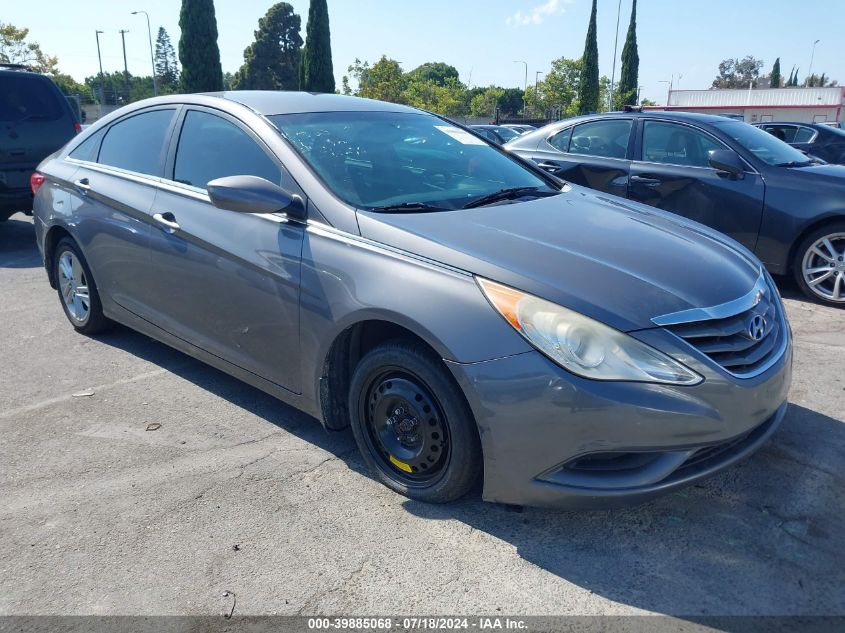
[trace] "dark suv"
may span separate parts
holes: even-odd
[[[691,113],[630,111],[573,118],[518,137],[504,146],[507,150],[538,164],[541,168],[565,180],[682,215],[723,232],[753,251],[774,275],[793,273],[804,293],[818,301],[845,308],[845,166],[819,165],[786,143],[752,125],[725,117]],[[691,260],[690,267],[700,264]]]
[[[61,147],[80,130],[80,125],[66,99],[56,85],[46,76],[26,70],[24,66],[10,65],[0,65],[0,222],[5,220],[18,211],[30,212],[32,208],[32,192],[30,186],[30,179],[37,165],[46,157]]]

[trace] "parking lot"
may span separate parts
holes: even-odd
[[[446,506],[427,506],[400,497],[368,477],[349,432],[328,433],[312,419],[214,369],[123,327],[94,340],[72,332],[40,265],[30,219],[19,214],[0,226],[0,305],[2,401],[0,417],[0,614],[201,614],[234,612],[238,614],[598,614],[659,613],[685,616],[751,614],[845,614],[845,494],[845,312],[803,301],[789,280],[781,280],[795,339],[795,372],[788,415],[771,442],[748,461],[703,484],[632,509],[603,512],[561,512],[483,504],[477,496]]]

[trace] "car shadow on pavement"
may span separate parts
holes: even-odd
[[[711,479],[643,505],[622,510],[582,512],[511,508],[468,501],[439,507],[406,500],[405,506],[412,514],[432,519],[455,519],[514,546],[519,556],[548,572],[614,602],[649,611],[680,616],[745,615],[824,615],[845,613],[845,571],[841,563],[845,542],[845,497],[843,493],[845,453],[845,423],[791,403],[782,426],[768,443],[749,459]],[[561,613],[578,609],[578,605],[559,604]]]
[[[33,224],[31,219],[21,214],[17,214],[4,222],[0,222],[0,268],[33,268],[41,265],[41,260],[37,249]]]

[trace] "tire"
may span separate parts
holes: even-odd
[[[53,253],[52,260],[53,272],[60,303],[66,316],[73,327],[82,334],[93,335],[107,330],[113,323],[103,315],[102,307],[95,281],[86,260],[77,245],[72,239],[65,237],[59,241]]]
[[[834,222],[818,228],[807,235],[798,246],[793,263],[793,272],[798,285],[806,296],[820,303],[845,308],[845,222]]]
[[[362,358],[352,376],[349,397],[350,424],[358,447],[366,463],[380,481],[391,489],[412,499],[433,503],[445,503],[462,497],[474,487],[482,472],[482,454],[477,427],[463,394],[439,358],[421,344],[403,341],[391,341],[374,348]]]

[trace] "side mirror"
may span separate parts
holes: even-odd
[[[737,153],[732,150],[726,149],[718,149],[709,151],[709,165],[718,171],[728,173],[732,178],[743,177],[745,167],[741,159]]]
[[[206,187],[210,200],[215,207],[230,211],[248,213],[271,213],[284,212],[290,217],[301,220],[305,220],[307,216],[304,202],[300,196],[291,193],[263,178],[247,175],[223,177],[210,181]]]

